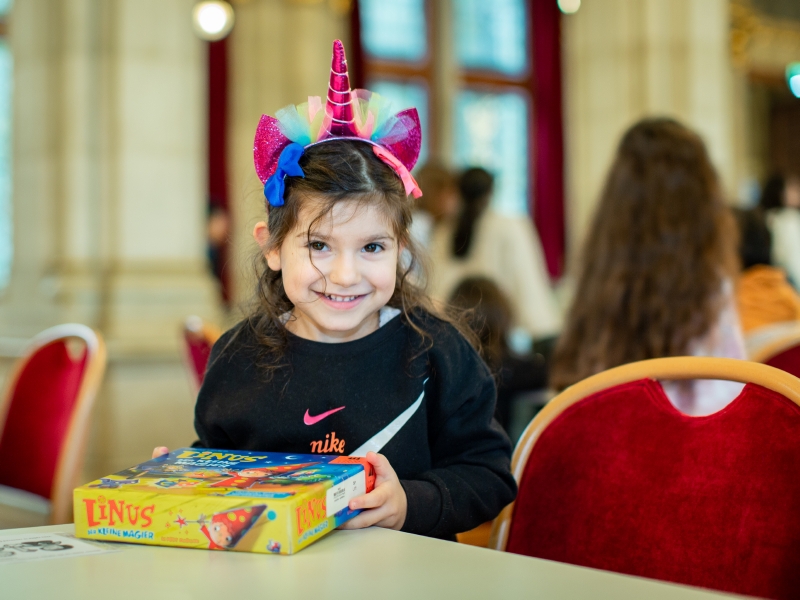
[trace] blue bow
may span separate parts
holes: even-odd
[[[304,177],[304,173],[298,162],[304,152],[304,147],[296,143],[290,143],[281,152],[276,170],[273,175],[268,178],[264,186],[264,194],[270,205],[274,207],[284,206],[284,199],[285,185],[284,180],[285,176],[295,176]]]

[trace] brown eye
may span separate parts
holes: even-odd
[[[313,241],[309,243],[309,246],[312,250],[317,251],[323,251],[326,247],[326,246],[323,242],[317,241]]]
[[[379,252],[384,249],[383,248],[380,244],[374,243],[370,243],[372,244],[369,244],[364,247],[364,251],[368,253],[375,253]]]

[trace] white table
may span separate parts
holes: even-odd
[[[61,558],[0,565],[0,599],[106,599],[235,600],[247,598],[293,599],[298,598],[320,599],[423,600],[430,598],[481,599],[506,598],[613,599],[717,599],[731,596],[698,589],[510,554],[375,528],[358,531],[336,531],[295,555],[285,556],[170,548],[128,544],[113,544],[122,551],[91,556]],[[54,526],[0,531],[0,539],[26,533],[73,533],[72,525]]]

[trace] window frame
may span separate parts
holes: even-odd
[[[458,70],[457,81],[446,110],[442,105],[441,91],[435,81],[439,59],[437,55],[443,16],[433,0],[423,0],[425,13],[427,43],[425,56],[419,61],[390,60],[371,56],[363,44],[363,37],[358,40],[359,52],[360,81],[369,88],[369,82],[377,79],[400,83],[424,82],[427,89],[428,102],[427,111],[427,143],[429,160],[452,155],[452,148],[442,148],[443,134],[449,125],[442,122],[442,118],[451,118],[455,110],[454,102],[460,91],[495,94],[510,92],[516,93],[525,99],[528,134],[525,214],[533,219],[535,152],[533,130],[536,102],[532,35],[533,31],[530,3],[523,0],[525,15],[525,51],[527,60],[524,72],[515,75],[483,68],[466,68],[459,63],[454,30],[451,35],[453,46],[451,53],[453,64],[447,66]]]
[[[457,92],[468,91],[479,93],[498,94],[514,91],[525,98],[528,135],[527,156],[526,192],[525,215],[532,219],[534,215],[534,184],[535,168],[534,125],[536,96],[535,89],[533,50],[533,30],[530,3],[522,1],[525,13],[525,51],[527,62],[525,71],[518,75],[512,75],[498,71],[487,69],[468,68],[461,66],[458,62],[457,50],[454,50],[456,65],[459,70],[459,84]]]
[[[381,79],[390,81],[394,83],[412,83],[416,80],[424,81],[428,98],[427,107],[427,119],[428,127],[427,136],[428,158],[437,155],[439,137],[438,128],[438,92],[435,85],[437,28],[436,15],[433,5],[433,0],[423,0],[426,28],[426,51],[424,57],[418,61],[412,61],[390,60],[371,56],[363,44],[363,40],[359,40],[358,44],[361,49],[361,58],[360,65],[363,71],[359,76],[364,85],[368,88],[371,80]],[[353,0],[357,4],[359,0]]]

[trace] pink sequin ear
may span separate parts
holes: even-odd
[[[260,180],[263,184],[275,171],[282,151],[291,141],[281,132],[278,120],[268,115],[262,115],[257,128],[254,143],[254,159],[255,169]]]
[[[415,198],[421,198],[422,192],[417,182],[405,166],[387,150],[380,146],[372,146],[374,154],[383,162],[393,169],[403,183],[406,196],[411,195]]]
[[[405,127],[406,133],[398,141],[391,143],[384,143],[379,140],[377,142],[386,148],[411,172],[419,157],[422,137],[421,126],[418,113],[415,107],[400,112],[396,116],[400,126]]]

